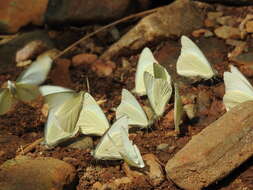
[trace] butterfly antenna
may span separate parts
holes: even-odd
[[[90,89],[89,80],[87,76],[86,79],[86,84],[88,93],[90,93]]]

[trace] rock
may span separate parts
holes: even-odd
[[[37,59],[42,58],[40,57],[48,56],[52,59],[54,60],[58,55],[61,51],[55,48],[51,49],[50,49],[44,52],[37,57]]]
[[[196,104],[187,104],[183,106],[183,108],[186,114],[189,119],[192,119],[196,117],[197,109],[197,108]]]
[[[172,109],[164,115],[163,120],[163,125],[169,127],[170,126],[174,128],[174,109]]]
[[[224,39],[228,39],[230,38],[235,39],[239,39],[241,35],[240,30],[237,28],[232,27],[228,26],[223,26],[216,28],[214,31],[214,32],[216,35],[217,36]]]
[[[148,42],[151,42],[161,38],[165,38],[175,36],[180,36],[192,32],[192,31],[202,27],[203,23],[203,16],[198,9],[198,7],[192,1],[186,0],[178,0],[167,6],[162,7],[156,12],[143,18],[138,24],[127,33],[117,42],[110,47],[100,58],[110,59],[117,54],[123,50],[137,50],[144,47]]]
[[[158,159],[154,154],[146,154],[143,156],[143,160],[144,160],[146,164],[149,169],[147,173],[147,174],[150,179],[151,184],[152,182],[152,186],[157,186],[161,184],[165,179],[165,174],[164,176],[163,168],[162,168]]]
[[[233,51],[228,53],[228,56],[227,57],[231,60],[235,60],[235,57],[238,57],[241,53],[242,55],[243,51],[247,50],[247,47],[248,49],[246,42],[243,46],[243,44],[235,47]]]
[[[250,0],[196,0],[199,1],[209,3],[218,3],[228,5],[253,5],[253,2]]]
[[[6,154],[5,153],[4,151],[0,151],[0,157],[2,157]]]
[[[244,39],[247,34],[246,27],[246,23],[252,20],[253,20],[253,14],[247,14],[246,16],[241,22],[239,26],[239,28],[241,32],[241,35]]]
[[[87,136],[83,137],[78,137],[70,140],[72,140],[72,143],[68,145],[68,147],[78,149],[84,149],[82,150],[88,149],[92,149],[93,147],[93,139],[91,137]]]
[[[253,52],[249,52],[247,53],[243,53],[237,56],[233,57],[232,58],[233,61],[241,65],[253,65]]]
[[[226,42],[226,44],[233,46],[236,46],[234,47],[239,46],[245,46],[248,44],[244,41],[229,39],[227,39]]]
[[[216,19],[217,23],[221,24],[222,25],[231,26],[231,27],[236,25],[236,18],[231,16],[222,16],[224,17],[219,17]]]
[[[242,53],[236,56],[230,58],[231,60],[235,62],[239,65],[240,65],[240,69],[245,76],[248,77],[252,77],[253,75],[253,52],[250,52],[246,53]]]
[[[72,184],[76,174],[75,170],[72,166],[68,164],[63,161],[52,158],[45,157],[33,159],[25,156],[21,156],[11,160],[6,161],[0,168],[0,190],[19,190],[23,189],[23,190],[27,189],[34,190],[63,190],[63,187],[70,189],[74,188]]]
[[[204,25],[207,27],[214,27],[216,25],[216,21],[208,19],[205,19],[204,21]]]
[[[18,34],[15,34],[11,35],[1,35],[0,38],[0,45],[2,45],[14,39],[18,36]]]
[[[109,190],[107,189],[113,190],[117,190],[119,189],[119,185],[120,186],[132,183],[132,179],[128,177],[121,177],[123,178],[118,178],[113,181],[114,182],[107,183],[101,186],[96,182],[92,187],[92,189],[103,190]]]
[[[161,143],[163,144],[159,144],[156,148],[158,151],[162,151],[168,148],[169,144],[165,143]]]
[[[116,67],[115,63],[111,61],[104,61],[100,59],[99,59],[94,63],[92,64],[91,68],[98,76],[102,77],[106,76],[110,76]]]
[[[32,62],[33,61],[29,59],[29,60],[18,62],[16,65],[16,67],[25,67],[31,64]]]
[[[43,41],[39,40],[36,40],[32,41],[27,44],[21,49],[16,53],[16,62],[27,61],[25,60],[33,59],[38,55],[47,49],[47,46]]]
[[[246,24],[246,30],[248,33],[252,33],[253,31],[253,21],[251,20],[252,21],[248,21]]]
[[[97,59],[97,55],[93,54],[85,53],[80,53],[82,54],[75,55],[72,59],[72,64],[73,66],[77,66],[83,64],[90,64],[94,63]]]
[[[137,179],[143,182],[144,181],[150,181],[148,182],[152,184],[152,186],[157,186],[161,184],[165,179],[165,177],[163,171],[163,170],[158,159],[155,155],[151,154],[145,154],[144,156],[143,154],[143,159],[146,165],[146,169],[142,171],[140,170],[135,170],[135,168],[131,168],[128,164],[124,163],[122,167],[128,178],[129,178],[132,180]]]
[[[79,0],[72,1],[66,0],[61,1],[57,0],[50,0],[48,5],[48,9],[46,13],[45,18],[47,23],[54,26],[57,25],[63,25],[71,24],[82,25],[90,23],[106,22],[110,22],[137,11],[140,11],[149,7],[149,2],[138,1],[134,2],[130,0],[113,1],[109,0],[85,0],[87,1]]]
[[[44,117],[47,118],[49,112],[49,108],[48,104],[45,103],[45,105],[44,103],[41,109],[41,112]]]
[[[225,93],[225,85],[223,84],[216,86],[213,88],[213,92],[216,97],[220,99],[223,99],[223,97]]]
[[[196,30],[192,32],[192,36],[196,37],[197,38],[201,36],[208,37],[214,36],[212,35],[214,34],[210,31],[206,29],[199,29],[197,30]]]
[[[185,190],[199,190],[221,179],[227,175],[237,167],[253,155],[253,130],[252,126],[253,118],[253,101],[247,101],[235,107],[204,129],[197,135],[192,138],[172,159],[167,162],[166,167],[167,177],[171,179],[181,188]]]
[[[210,20],[215,20],[223,15],[223,12],[208,12],[207,14],[207,18]]]
[[[197,110],[198,114],[197,115],[207,114],[207,110],[210,108],[211,102],[211,93],[207,91],[201,90],[203,91],[199,91],[197,99]]]
[[[71,80],[70,75],[69,68],[71,64],[71,61],[67,59],[60,59],[62,58],[58,59],[54,62],[56,63],[54,68],[52,70],[50,74],[50,77],[54,85],[63,86],[63,87],[72,88],[73,86],[73,84]]]
[[[196,102],[197,96],[197,95],[192,93],[188,93],[186,94],[185,94],[181,96],[182,102],[183,105],[188,104],[194,104]]]
[[[130,168],[128,164],[126,163],[124,163],[122,167],[122,168],[128,178],[129,177],[130,179],[137,178],[143,178],[145,181],[146,176],[144,175],[145,174],[137,170],[134,169],[136,168]]]
[[[103,186],[100,182],[97,182],[93,184],[92,189],[95,190],[100,190],[104,187]]]
[[[25,47],[26,47],[26,45],[33,41],[42,41],[42,43],[46,46],[45,49],[50,49],[54,48],[54,46],[52,42],[47,33],[47,32],[39,30],[36,30],[36,31],[25,33],[22,34],[16,37],[16,38],[1,46],[0,47],[0,60],[1,64],[0,65],[0,70],[1,68],[1,67],[5,67],[6,65],[11,64],[16,61],[19,56],[16,58],[16,52],[17,52]],[[22,54],[23,60],[24,56],[26,58],[31,56],[29,55],[23,56],[23,55],[27,53]]]
[[[48,0],[18,0],[20,1],[12,0],[5,0],[0,2],[1,11],[0,14],[0,33],[8,32],[9,33],[14,33],[18,31],[21,27],[31,23],[34,24],[38,25],[42,25],[44,20],[44,14],[46,10],[48,2]]]

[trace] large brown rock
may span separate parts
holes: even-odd
[[[208,3],[218,3],[228,5],[253,5],[253,1],[251,0],[197,0],[195,1],[200,1]]]
[[[138,24],[127,33],[117,42],[110,47],[102,56],[102,58],[109,59],[117,54],[121,51],[126,49],[129,50],[137,50],[145,46],[149,42],[155,41],[159,39],[175,36],[180,36],[191,32],[196,29],[201,28],[203,23],[203,16],[200,12],[196,5],[192,1],[186,0],[178,0],[173,3],[167,6],[162,7],[156,12],[143,18]]]
[[[42,24],[44,20],[44,14],[46,10],[48,2],[48,0],[1,0],[0,3],[0,33],[5,32],[12,32],[10,33],[16,32],[23,26],[24,26],[30,23],[38,25]]]
[[[48,10],[46,14],[46,22],[53,25],[70,24],[77,24],[82,25],[87,24],[91,22],[106,22],[121,18],[132,12],[143,10],[149,6],[149,0],[139,0],[137,1],[127,0],[77,0],[73,1],[65,0],[50,0],[49,3]]]
[[[252,125],[253,121],[253,101],[245,102],[235,107],[225,114],[223,116],[203,130],[197,135],[192,138],[187,145],[176,154],[172,159],[167,162],[166,167],[167,177],[173,180],[180,188],[187,190],[199,190],[221,179],[227,175],[233,170],[253,155],[253,129]]]
[[[75,169],[70,165],[63,161],[52,158],[40,158],[32,159],[28,157],[23,156],[16,159],[10,160],[5,162],[0,168],[0,190],[62,190],[67,187],[70,189],[74,188],[71,186],[75,177],[76,173]]]

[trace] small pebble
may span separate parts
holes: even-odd
[[[237,28],[232,27],[228,26],[223,26],[216,28],[214,32],[215,32],[216,36],[217,36],[224,39],[228,39],[230,38],[235,39],[239,39],[241,36],[240,30]]]
[[[90,64],[95,63],[97,59],[97,55],[93,54],[85,53],[80,53],[82,54],[75,55],[72,59],[72,64],[73,66],[77,66],[83,64]]]
[[[163,150],[167,149],[169,145],[170,144],[164,143],[160,144],[159,144],[156,149],[160,151]]]

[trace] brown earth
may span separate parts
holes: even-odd
[[[156,156],[164,166],[169,159],[189,141],[191,137],[199,132],[205,127],[221,116],[225,111],[222,101],[222,97],[224,93],[224,87],[222,80],[210,81],[193,85],[186,84],[181,86],[180,95],[196,94],[199,109],[198,113],[198,119],[191,121],[186,119],[183,124],[184,134],[178,138],[173,135],[174,127],[171,116],[173,105],[173,96],[168,105],[163,118],[149,130],[138,131],[130,134],[130,137],[139,148],[142,154],[152,153]],[[115,60],[117,67],[113,74],[108,77],[100,77],[90,69],[90,65],[86,64],[75,66],[70,66],[69,71],[71,81],[75,90],[87,90],[86,79],[89,79],[90,93],[98,100],[107,100],[101,105],[110,122],[114,121],[115,115],[111,108],[116,107],[120,102],[121,89],[126,88],[130,90],[134,87],[134,81],[136,64],[139,54],[133,52],[131,56],[120,57]],[[29,105],[22,103],[17,104],[13,111],[0,117],[0,164],[9,159],[15,157],[17,151],[21,151],[28,144],[43,136],[43,127],[46,120],[41,111],[43,101],[39,100],[37,102]],[[125,176],[121,161],[110,161],[102,162],[94,159],[91,155],[89,149],[85,150],[78,150],[62,146],[58,146],[53,149],[47,149],[42,145],[38,145],[33,151],[28,154],[34,157],[43,156],[57,158],[65,161],[71,164],[77,169],[79,180],[76,189],[81,190],[91,189],[95,182],[105,183],[121,177]],[[217,184],[212,185],[208,190],[249,190],[253,189],[253,159],[250,159],[224,179]],[[227,53],[234,49],[225,45],[226,49],[221,52],[214,52],[206,57],[210,59],[217,60],[214,65],[220,76],[227,69],[228,65]],[[162,184],[157,187],[153,187],[144,181],[135,181],[129,185],[123,185],[118,189],[157,189],[180,190],[171,181],[165,180]],[[162,54],[165,52],[170,52],[173,48],[178,54],[180,50],[170,45],[171,39],[167,39],[156,46],[152,47],[157,58],[162,60],[167,56]],[[0,86],[7,80],[16,78],[22,69],[10,65],[5,71],[0,71]],[[248,9],[231,8],[223,10],[227,15],[238,15],[238,17],[244,17],[247,13]],[[87,42],[86,47],[79,47],[66,58],[70,58],[84,50],[92,51]],[[103,46],[107,47],[107,41],[101,44],[101,39],[97,35],[93,42],[100,41],[97,46]],[[168,148],[158,151],[157,146],[163,143],[169,144]],[[252,37],[249,35],[244,41],[251,47]],[[146,98],[138,98],[143,105],[146,101]],[[123,58],[130,63],[126,65],[122,63]],[[96,145],[100,139],[93,137]],[[172,41],[179,47],[177,39]],[[47,82],[52,84],[50,77]],[[198,97],[207,97],[205,99]]]

